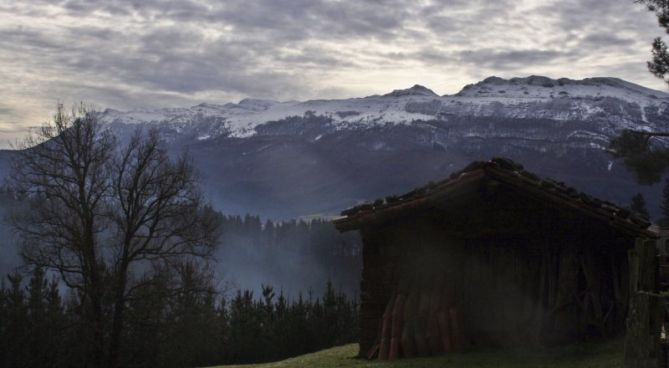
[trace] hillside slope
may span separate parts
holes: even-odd
[[[637,191],[643,191],[651,211],[658,215],[659,188],[639,188],[634,179],[606,150],[609,138],[628,128],[651,131],[669,130],[669,94],[613,78],[592,78],[581,80],[532,77],[507,79],[492,77],[465,87],[455,95],[438,96],[426,87],[418,86],[360,98],[279,102],[244,98],[240,103],[206,104],[182,108],[141,109],[124,112],[109,109],[100,113],[100,120],[120,138],[128,137],[138,127],[157,127],[173,154],[188,150],[200,172],[207,196],[218,209],[231,214],[255,213],[265,217],[282,219],[318,215],[337,215],[341,210],[363,201],[408,191],[431,180],[440,180],[474,160],[487,160],[494,156],[507,157],[521,163],[529,170],[564,182],[590,194],[626,206]],[[10,152],[0,152],[0,176],[6,175],[3,162]]]
[[[338,367],[345,368],[379,368],[391,366],[401,368],[537,368],[613,368],[622,367],[623,357],[622,353],[623,349],[622,341],[615,341],[606,343],[546,349],[542,351],[499,350],[477,351],[447,355],[438,357],[401,360],[390,363],[364,360],[354,358],[358,348],[357,344],[351,344],[293,358],[278,362],[253,365],[221,366],[217,368],[305,368],[309,367],[330,368]]]

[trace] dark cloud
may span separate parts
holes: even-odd
[[[196,29],[159,28],[145,34],[124,33],[91,27],[77,27],[67,28],[61,37],[26,29],[18,29],[5,32],[0,40],[0,47],[15,54],[28,53],[35,57],[30,62],[41,72],[52,71],[56,74],[70,75],[84,83],[90,78],[159,90],[186,93],[215,89],[220,89],[247,95],[270,96],[282,91],[299,89],[299,77],[291,72],[281,71],[274,72],[269,68],[258,67],[257,63],[263,56],[261,50],[270,47],[270,43],[245,44],[237,41],[206,40],[204,35]],[[302,54],[303,63],[309,57]]]
[[[589,37],[600,37],[604,40],[609,37],[609,41],[629,38],[632,34],[638,39],[643,39],[646,35],[650,40],[654,29],[653,15],[645,11],[644,7],[629,1],[574,0],[566,0],[543,5],[537,8],[537,12],[546,15],[546,22],[555,28],[563,30],[567,34],[577,34]]]
[[[69,0],[60,3],[63,8],[74,16],[90,16],[96,13],[100,13],[118,16],[134,16],[146,21],[170,20],[181,23],[202,23],[219,26],[232,26],[239,31],[260,32],[272,32],[276,38],[287,40],[297,40],[318,36],[337,37],[364,36],[385,38],[394,36],[399,31],[413,7],[411,1],[405,0],[316,1],[310,0],[259,0],[255,1],[237,0],[216,1],[158,0],[134,1],[110,1]]]
[[[460,58],[463,62],[473,64],[479,67],[494,68],[502,70],[512,70],[534,64],[544,64],[556,62],[558,60],[562,61],[570,55],[553,50],[512,50],[508,51],[486,50],[479,50],[475,51],[465,51],[460,54]]]
[[[14,109],[0,105],[0,116],[6,115],[10,115],[14,113]]]
[[[589,48],[593,47],[598,48],[609,48],[611,47],[620,48],[634,47],[639,41],[635,39],[627,37],[623,37],[613,34],[587,34],[581,42],[582,48]]]
[[[414,58],[420,60],[425,63],[429,64],[442,63],[450,63],[461,59],[457,54],[451,50],[440,48],[427,48],[422,50],[421,50],[414,54],[409,55],[407,54],[402,54],[404,58]]]
[[[280,33],[283,31],[297,39],[303,39],[316,37],[337,40],[350,37],[359,38],[370,38],[382,40],[389,40],[396,37],[403,30],[403,26],[410,14],[411,5],[403,1],[315,1],[305,0],[297,1],[265,0],[250,2],[243,0],[234,0],[226,3],[226,9],[221,13],[229,23],[241,29],[250,30],[269,30]]]

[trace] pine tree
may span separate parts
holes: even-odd
[[[650,185],[660,181],[663,173],[669,170],[669,150],[653,144],[652,138],[669,136],[669,131],[650,132],[646,131],[624,130],[621,134],[610,141],[610,151],[615,157],[624,159],[625,166],[635,173],[637,181],[641,184]],[[669,84],[669,49],[667,43],[660,36],[652,42],[652,59],[647,64],[649,72]],[[635,2],[646,5],[649,11],[654,12],[657,17],[659,26],[669,33],[669,0],[635,0]]]
[[[632,201],[630,207],[631,210],[647,218],[649,218],[650,217],[647,209],[645,200],[642,194],[641,193],[637,193],[632,199]]]
[[[651,73],[657,77],[662,79],[669,84],[669,52],[666,43],[658,36],[654,41],[652,47],[652,60],[648,62],[648,68]],[[646,5],[649,11],[654,12],[658,19],[658,24],[660,28],[664,28],[665,32],[669,34],[669,2],[666,0],[637,0],[636,2]]]
[[[9,283],[9,288],[5,291],[6,299],[6,312],[7,324],[3,332],[7,338],[5,344],[2,348],[6,353],[6,355],[1,363],[5,366],[9,367],[30,366],[30,349],[29,332],[26,328],[29,324],[28,307],[26,301],[26,296],[22,287],[23,277],[17,272],[7,276]]]

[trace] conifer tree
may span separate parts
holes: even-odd
[[[629,130],[623,130],[620,135],[611,139],[609,147],[615,157],[624,159],[625,166],[636,174],[638,182],[642,184],[653,184],[660,181],[663,173],[669,168],[669,150],[662,146],[654,146],[652,138],[669,136],[667,131],[656,132]],[[652,60],[647,63],[648,69],[652,74],[669,84],[669,50],[662,38],[656,37],[652,44]],[[657,16],[659,27],[669,34],[669,0],[635,0],[636,3],[641,3]]]
[[[653,41],[652,48],[652,60],[648,62],[648,70],[657,77],[662,79],[669,84],[669,52],[666,44],[659,36]],[[654,12],[658,19],[658,25],[667,33],[669,33],[669,1],[665,0],[636,0],[636,2],[646,5],[649,11]]]
[[[632,199],[630,209],[635,212],[647,218],[649,218],[650,217],[647,209],[645,200],[642,194],[641,193],[637,193]]]

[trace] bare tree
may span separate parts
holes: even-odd
[[[144,282],[130,283],[129,277],[133,268],[146,270],[147,264],[153,266],[157,264],[164,266],[178,265],[193,258],[206,258],[210,256],[217,239],[218,216],[209,208],[203,208],[201,195],[197,189],[192,167],[185,155],[172,162],[161,145],[157,132],[152,131],[145,135],[139,129],[131,138],[128,144],[112,162],[110,172],[112,198],[109,215],[115,231],[112,240],[114,256],[112,289],[114,301],[110,342],[109,367],[118,367],[118,355],[125,305],[136,289],[142,286]]]
[[[52,123],[46,125],[26,140],[24,150],[20,151],[13,164],[10,184],[14,190],[30,202],[29,208],[16,215],[13,222],[22,240],[22,255],[28,263],[54,270],[59,273],[63,282],[80,296],[82,313],[92,329],[92,340],[91,363],[101,367],[104,353],[105,312],[103,306],[106,267],[103,257],[99,236],[104,227],[105,200],[109,192],[106,167],[113,153],[114,139],[110,136],[100,132],[97,122],[83,108],[68,115],[59,104]]]
[[[93,341],[89,359],[92,366],[117,367],[124,323],[124,311],[129,300],[141,294],[136,292],[151,281],[152,270],[178,268],[180,264],[205,259],[210,256],[217,240],[218,217],[214,211],[203,205],[192,166],[185,156],[172,161],[161,145],[157,133],[138,130],[125,145],[121,145],[98,124],[95,114],[81,108],[68,116],[59,104],[54,120],[25,142],[26,146],[13,161],[11,187],[31,204],[28,208],[15,216],[13,222],[22,242],[22,255],[28,263],[51,269],[59,273],[63,282],[79,294],[83,319],[90,328]]]

